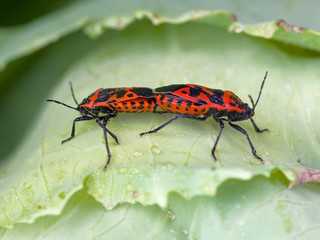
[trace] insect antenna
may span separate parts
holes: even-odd
[[[73,98],[77,106],[79,106],[79,105],[75,97],[72,84],[73,83],[69,82],[70,88],[72,95]]]
[[[69,108],[73,109],[77,111],[78,111],[80,110],[76,108],[66,104],[62,102],[55,100],[49,99],[46,101],[51,102],[56,102],[54,103],[60,104]],[[79,105],[75,97],[73,89],[72,84],[73,83],[69,82],[70,88],[72,95],[73,98],[77,106],[79,106]]]
[[[250,99],[251,103],[254,109],[255,104],[254,106],[254,102],[253,99],[251,95],[248,95],[248,96]]]
[[[77,111],[80,111],[78,109],[64,103],[56,100],[49,99],[45,101],[50,102],[54,102],[58,104],[60,104],[69,108],[73,109]]]
[[[258,97],[255,104],[253,104],[253,101],[251,96],[249,94],[249,98],[250,98],[253,105],[253,109],[251,110],[255,111],[254,110],[257,105],[261,95],[263,87],[264,87],[264,84],[268,74],[268,71],[266,71],[263,81],[261,85]]]

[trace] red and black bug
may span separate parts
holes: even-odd
[[[119,144],[118,140],[115,134],[108,130],[106,126],[108,121],[112,118],[116,117],[119,112],[137,113],[144,112],[155,112],[157,106],[152,89],[143,87],[121,88],[105,88],[107,89],[100,88],[86,98],[79,104],[76,99],[71,85],[70,83],[71,92],[77,107],[73,107],[59,101],[49,99],[46,101],[58,103],[79,112],[82,116],[74,119],[72,127],[71,136],[61,142],[64,143],[74,138],[75,132],[75,126],[76,122],[82,121],[95,120],[99,126],[103,129],[108,159],[104,169],[106,169],[111,160],[111,155],[107,138],[107,133],[114,139],[117,144]]]
[[[261,85],[258,97],[255,103],[250,95],[249,96],[253,107],[251,108],[232,92],[209,88],[192,84],[180,84],[161,87],[154,90],[155,97],[157,101],[157,106],[167,112],[176,113],[177,115],[167,122],[151,131],[141,133],[140,136],[157,132],[161,129],[179,118],[187,118],[199,120],[205,120],[209,117],[212,116],[216,122],[218,122],[220,126],[220,131],[212,149],[212,156],[216,161],[215,152],[216,148],[224,127],[224,121],[227,121],[229,125],[246,136],[252,151],[252,154],[263,163],[263,159],[256,154],[256,151],[246,131],[238,125],[231,123],[234,122],[250,119],[255,129],[255,131],[260,133],[269,130],[267,129],[260,130],[252,118],[255,113],[254,111],[259,101],[268,72],[267,71]]]

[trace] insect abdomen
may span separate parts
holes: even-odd
[[[190,101],[170,94],[162,93],[158,93],[160,94],[156,94],[156,98],[158,107],[166,111],[173,112],[171,113],[189,114],[196,115],[205,114],[208,110],[207,106],[201,103],[195,102]]]
[[[153,111],[155,109],[156,105],[155,100],[150,98],[137,98],[137,99],[126,101],[120,102],[116,102],[108,105],[112,108],[114,109],[118,112],[125,112],[136,113]]]

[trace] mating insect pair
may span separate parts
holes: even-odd
[[[154,89],[147,88],[143,87],[98,89],[79,104],[76,99],[71,84],[70,85],[73,98],[77,106],[76,108],[55,100],[48,100],[46,101],[58,103],[77,111],[83,116],[74,119],[70,138],[61,141],[63,143],[74,138],[75,130],[75,124],[80,121],[95,120],[99,126],[103,129],[108,158],[106,165],[104,167],[105,170],[111,161],[111,155],[108,143],[107,133],[119,144],[117,137],[106,127],[109,120],[117,116],[118,112],[138,113],[142,112],[165,113],[173,113],[178,114],[165,123],[151,131],[141,133],[140,136],[157,132],[161,129],[179,118],[188,118],[198,120],[205,120],[212,116],[215,121],[220,124],[220,130],[212,149],[212,156],[216,161],[215,152],[216,148],[224,127],[224,121],[228,122],[229,125],[246,136],[250,146],[253,155],[263,163],[263,159],[258,156],[249,136],[245,130],[232,122],[241,121],[250,119],[257,133],[267,131],[267,129],[260,130],[253,120],[254,112],[260,98],[263,87],[267,76],[267,71],[261,85],[258,97],[255,103],[250,95],[249,96],[253,107],[251,108],[232,92],[209,88],[192,84],[179,84],[166,86]]]

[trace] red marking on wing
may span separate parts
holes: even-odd
[[[189,87],[184,87],[186,88],[182,88],[178,90],[172,92],[171,94],[182,98],[190,101],[196,101],[196,98],[192,97],[189,95],[190,91]],[[182,93],[185,92],[187,93]],[[166,94],[165,92],[164,94]]]
[[[211,102],[209,97],[202,93],[200,93],[199,98],[205,101],[206,101],[208,107],[210,107],[218,109],[218,111],[225,110],[226,108],[226,107],[216,103]],[[215,95],[215,94],[208,91],[207,93],[210,93],[211,95]]]
[[[190,91],[190,86],[191,87],[200,89],[198,90],[201,91],[203,91],[210,95],[215,95],[214,93],[208,90],[208,88],[204,87],[199,85],[187,84],[188,87],[187,87],[180,89],[177,91],[172,92],[172,94],[182,98],[188,100],[192,102],[198,102],[199,98],[200,99],[206,102],[207,108],[207,112],[210,107],[218,109],[218,111],[227,109],[225,108],[227,107],[222,106],[219,104],[211,102],[209,97],[202,92],[197,96],[199,97],[193,97],[189,95]],[[188,93],[182,93],[182,91],[186,91]]]
[[[195,87],[202,88],[200,89],[210,95],[215,95],[215,93],[213,93],[213,92],[209,90],[209,88],[203,86],[197,85],[192,85]]]
[[[94,107],[105,106],[109,106],[110,104],[110,102],[106,101],[108,102],[102,102],[96,103],[92,106]]]
[[[89,98],[90,100],[91,101],[87,104],[83,104],[82,107],[92,108],[92,107],[94,103],[98,97],[100,92],[103,88],[99,88],[101,89],[96,90],[93,95]]]
[[[94,107],[104,106],[108,106],[111,104],[116,103],[120,103],[135,100],[142,98],[140,96],[133,92],[131,90],[139,87],[135,87],[133,88],[121,88],[117,89],[117,93],[116,93],[107,99],[107,101],[99,102],[93,104]],[[126,92],[124,96],[119,98],[119,91],[123,91]],[[132,96],[129,95],[131,94]],[[114,92],[116,92],[115,90]],[[147,99],[146,97],[145,99]]]
[[[245,110],[238,107],[238,104],[243,102],[235,95],[235,94],[230,91],[225,91],[223,96],[223,100],[228,111],[231,111],[244,112]],[[232,106],[231,103],[235,104],[237,106]],[[234,101],[235,98],[238,102],[238,103],[235,100]],[[230,97],[232,96],[232,98]]]
[[[117,99],[117,94],[112,95],[111,97],[109,97],[108,101],[109,101]]]

